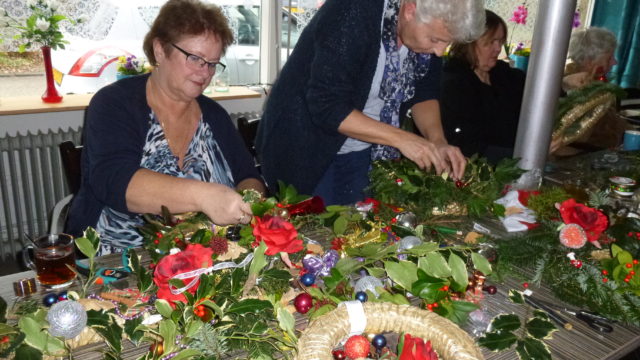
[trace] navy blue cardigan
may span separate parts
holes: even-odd
[[[301,193],[310,194],[347,138],[336,130],[342,121],[355,109],[362,110],[365,106],[375,73],[381,42],[381,23],[385,0],[327,0],[306,27],[269,95],[256,139],[257,149],[264,177],[273,192],[278,179],[295,186]],[[416,93],[413,99],[404,105],[404,109],[418,102],[438,98],[441,66],[441,60],[433,56],[428,74],[416,83]]]
[[[89,105],[83,131],[82,172],[81,188],[72,203],[66,231],[74,235],[80,235],[89,226],[95,227],[103,207],[108,206],[120,212],[128,213],[125,196],[128,185],[135,172],[139,170],[146,136],[151,125],[150,112],[146,97],[146,83],[149,76],[145,75],[121,80],[103,88],[94,95]],[[227,112],[216,102],[204,96],[200,95],[197,99],[205,122],[207,122],[231,169],[235,184],[247,178],[260,178],[253,160],[233,124]]]

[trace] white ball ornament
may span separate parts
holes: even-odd
[[[55,303],[49,310],[47,316],[47,320],[49,323],[49,333],[54,336],[61,336],[67,339],[73,338],[80,334],[87,324],[87,314],[85,309],[79,302],[68,300]]]
[[[376,287],[385,287],[381,280],[373,276],[368,275],[362,277],[356,281],[354,288],[354,293],[360,292],[360,291],[364,292],[369,291],[373,293],[377,298],[378,292],[376,291]]]
[[[406,236],[399,241],[398,248],[399,251],[410,249],[421,244],[422,244],[422,240],[419,238],[415,236]]]

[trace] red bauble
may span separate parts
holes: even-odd
[[[337,360],[344,360],[346,359],[346,355],[344,351],[342,350],[334,350],[332,353],[334,359]]]
[[[308,312],[311,308],[313,305],[313,298],[307,293],[300,293],[294,300],[294,308],[295,306],[297,312],[304,314]]]
[[[362,358],[366,358],[370,351],[370,343],[367,338],[361,335],[352,335],[346,342],[344,346],[344,350],[347,356],[352,359]]]

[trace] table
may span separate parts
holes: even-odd
[[[608,334],[600,333],[592,329],[582,322],[565,316],[574,326],[573,330],[561,329],[553,333],[553,339],[544,341],[551,349],[553,359],[574,360],[619,359],[631,352],[640,344],[640,328],[618,324],[614,324],[614,331]],[[507,279],[505,283],[497,285],[498,292],[494,295],[486,295],[484,303],[487,311],[492,317],[500,313],[514,313],[524,317],[525,307],[508,302],[507,296],[510,289],[521,289],[522,285],[516,279]],[[10,306],[16,299],[13,292],[13,283],[23,278],[36,277],[33,271],[19,273],[0,277],[0,294]],[[74,350],[73,357],[77,360],[95,360],[102,359],[102,355],[99,351],[106,346],[101,343],[97,343]],[[122,355],[124,359],[134,359],[148,352],[148,346],[136,347],[129,341],[123,341],[123,350]],[[494,353],[482,348],[486,360],[507,360],[518,359],[514,350],[498,353]],[[99,266],[116,267],[120,265],[120,256],[109,255],[96,260]],[[550,302],[557,302],[547,289],[530,287],[534,292],[536,298]],[[297,323],[303,326],[307,323],[305,317],[297,317]],[[47,293],[39,285],[37,298]],[[135,286],[134,279],[128,278],[129,286]],[[137,254],[144,254],[142,250]]]

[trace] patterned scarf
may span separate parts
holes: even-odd
[[[427,74],[432,54],[417,54],[409,49],[406,59],[401,64],[399,50],[397,46],[397,30],[400,0],[388,0],[388,4],[384,14],[382,40],[386,55],[383,77],[378,96],[385,102],[380,114],[380,121],[398,128],[400,107],[402,103],[414,97],[415,93],[415,82]],[[372,160],[389,159],[395,159],[400,157],[400,152],[395,147],[373,144],[371,155]]]

